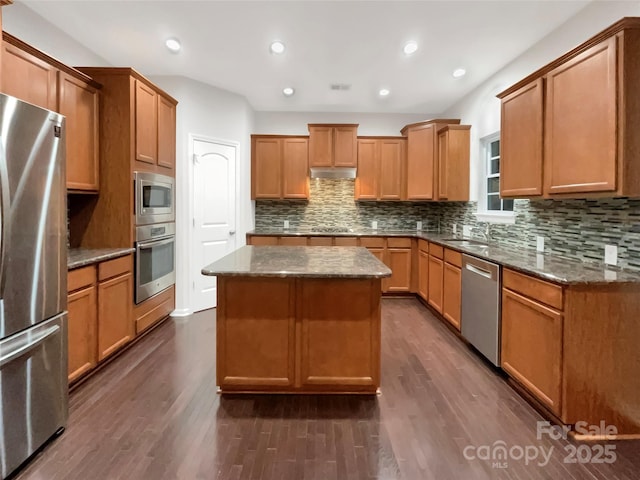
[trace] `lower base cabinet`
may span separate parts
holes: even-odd
[[[129,342],[134,337],[134,328],[132,314],[132,296],[133,288],[132,265],[132,255],[126,256],[73,270],[68,273],[68,378],[70,383],[78,379],[95,367],[97,363],[114,353]]]
[[[443,293],[442,316],[460,332],[461,327],[461,304],[462,276],[461,278],[462,255],[458,252],[445,248],[444,251],[443,277]]]

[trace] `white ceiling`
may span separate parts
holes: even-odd
[[[243,95],[256,111],[381,112],[410,113],[442,112],[495,72],[582,9],[588,1],[327,1],[152,1],[38,1],[24,0],[24,4],[114,65],[132,66],[147,75],[181,75]],[[171,35],[179,38],[184,46],[181,54],[172,54],[164,47],[164,40]],[[269,53],[269,43],[280,38],[286,45],[287,51],[278,57]],[[401,52],[407,40],[417,40],[420,49],[409,58]],[[330,91],[331,83],[351,84],[351,91]],[[468,73],[462,79],[454,79],[451,74],[457,67],[464,67]],[[288,99],[281,94],[284,86],[293,86],[297,93]],[[392,92],[387,98],[380,98],[377,92],[384,87]]]

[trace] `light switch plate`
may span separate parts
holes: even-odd
[[[289,222],[289,220],[284,220],[284,229],[289,229],[290,225]]]
[[[455,235],[457,232],[457,224],[453,224],[452,231],[453,234]]]
[[[423,230],[422,229],[422,221],[417,221],[416,224],[416,229],[419,231]]]
[[[471,226],[467,225],[463,225],[463,236],[467,237],[471,236]]]
[[[544,245],[545,241],[543,236],[536,236],[536,250],[539,252],[544,252]]]
[[[617,265],[617,246],[613,245],[605,245],[605,256],[604,258],[605,264],[614,266]]]
[[[378,226],[378,222],[376,221],[372,221],[371,224],[371,228],[375,230],[377,230]]]

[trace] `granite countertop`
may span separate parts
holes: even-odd
[[[267,246],[244,246],[202,269],[202,274],[212,276],[244,276],[277,277],[332,278],[379,278],[391,276],[391,270],[370,253],[363,247],[343,247]]]
[[[497,263],[505,267],[538,277],[542,279],[565,285],[624,283],[640,283],[640,272],[607,266],[603,263],[586,263],[579,260],[568,259],[550,254],[542,254],[530,249],[519,249],[488,243],[488,247],[482,248],[475,244],[464,245],[450,234],[435,233],[412,230],[382,230],[360,229],[343,232],[327,232],[308,230],[287,230],[275,228],[271,229],[259,229],[247,232],[252,235],[283,236],[304,236],[308,235],[319,236],[398,236],[419,238],[480,258]],[[472,239],[473,243],[481,240]]]
[[[135,251],[135,248],[106,248],[98,249],[76,248],[70,248],[68,251],[68,270],[70,270],[86,266],[126,255]]]

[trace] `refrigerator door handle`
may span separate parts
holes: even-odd
[[[16,359],[32,351],[53,335],[59,332],[60,328],[57,324],[44,331],[25,345],[22,345],[14,351],[0,357],[0,370],[6,365]]]
[[[9,237],[8,226],[9,228],[10,214],[9,206],[10,200],[10,189],[8,179],[7,161],[5,152],[4,145],[0,145],[0,298],[3,297],[5,278],[5,260],[7,248],[7,240]]]

